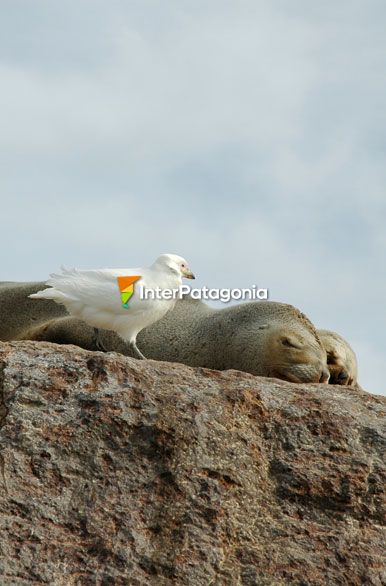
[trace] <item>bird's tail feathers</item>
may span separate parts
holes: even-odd
[[[67,293],[63,293],[62,291],[59,291],[53,287],[49,287],[48,289],[44,289],[36,293],[32,293],[29,297],[33,299],[51,299],[57,303],[65,303],[73,300],[72,296]]]
[[[29,295],[30,298],[39,299],[51,299],[56,301],[57,302],[62,303],[70,298],[66,294],[61,292],[54,288],[48,288],[33,294]]]

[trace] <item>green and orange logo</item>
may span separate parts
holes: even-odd
[[[121,295],[122,306],[125,308],[128,308],[128,303],[134,292],[134,283],[139,280],[142,276],[118,276],[117,279],[119,288]]]

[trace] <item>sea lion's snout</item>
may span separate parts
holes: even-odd
[[[348,373],[344,370],[342,370],[337,377],[339,381],[343,381],[349,378],[349,377]]]
[[[320,383],[327,384],[330,377],[330,373],[326,365],[314,363],[315,364],[295,364],[275,375],[279,378],[283,378],[292,382],[305,383]]]
[[[350,385],[349,381],[350,377],[349,373],[344,369],[340,369],[336,367],[335,368],[330,366],[330,374],[331,374],[329,382],[330,384],[343,385]]]
[[[322,372],[319,381],[321,383],[327,384],[329,382],[330,376],[330,372],[327,367],[322,368]]]

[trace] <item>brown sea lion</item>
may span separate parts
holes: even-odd
[[[249,372],[256,375],[280,378],[294,382],[327,382],[329,377],[326,354],[313,325],[300,311],[290,305],[267,301],[246,303],[221,309],[214,309],[202,302],[187,297],[177,302],[173,310],[162,319],[141,332],[137,338],[146,356],[153,359],[180,362],[193,366],[201,366],[221,370],[230,368]],[[79,320],[68,317],[65,309],[54,302],[28,299],[28,295],[42,288],[42,283],[22,283],[12,288],[0,286],[0,340],[25,339],[43,340],[60,343],[72,343],[91,350],[96,349],[94,330]],[[118,351],[130,356],[129,346],[111,332],[103,330],[99,336],[107,351]]]
[[[353,350],[347,341],[341,336],[335,332],[328,330],[319,329],[317,332],[327,353],[327,363],[330,374],[330,383],[351,386],[357,386],[358,369],[356,356]]]

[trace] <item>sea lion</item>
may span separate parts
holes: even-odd
[[[262,376],[275,377],[294,382],[327,382],[329,377],[326,353],[312,323],[298,310],[291,305],[267,301],[250,302],[222,309],[214,309],[202,302],[187,297],[177,302],[175,308],[163,318],[140,333],[138,339],[147,357],[160,360],[181,362],[193,366],[201,366],[219,370],[236,369]],[[30,307],[33,300],[26,298],[29,294],[41,289],[42,283],[25,283],[16,285],[11,294],[0,287],[0,310],[3,322],[0,326],[0,339],[24,339],[43,340],[60,343],[72,343],[91,350],[96,349],[93,329],[79,320],[67,316],[65,309],[49,301],[34,302],[45,306],[45,311]],[[100,337],[105,349],[131,355],[127,345],[111,332],[102,330]],[[7,299],[8,317],[3,313],[3,299]],[[12,306],[14,310],[12,319],[8,318]]]
[[[141,336],[141,342],[150,356],[159,360],[176,361],[195,366],[203,366],[217,370],[234,369],[262,376],[275,377],[294,382],[327,382],[330,374],[326,368],[326,354],[311,322],[298,310],[291,305],[267,301],[250,302],[221,309],[213,309],[202,302],[186,297],[178,302],[173,311],[151,327],[144,330]]]
[[[64,307],[56,304],[50,300],[42,300],[39,302],[29,298],[29,294],[35,293],[45,286],[45,282],[0,282],[0,340],[5,341],[20,339],[28,329],[32,328],[53,319],[68,315]]]
[[[355,353],[347,341],[341,336],[334,331],[318,329],[317,333],[327,353],[327,365],[330,372],[330,383],[351,386],[357,386],[357,380],[358,372],[357,359]]]

